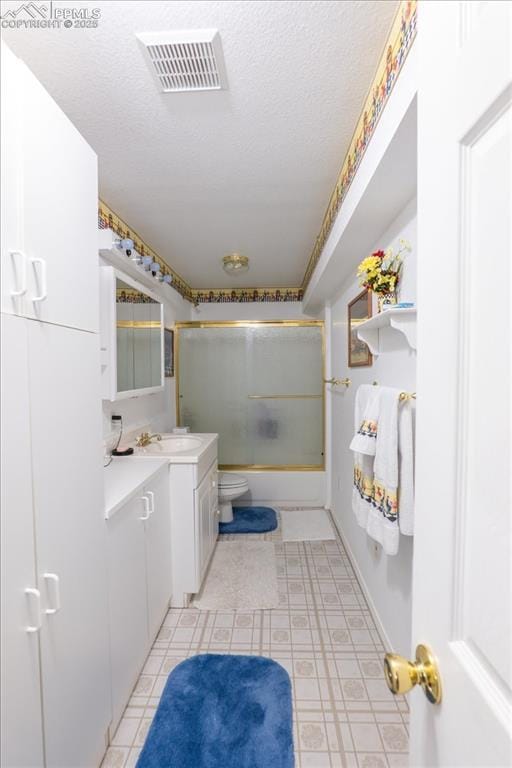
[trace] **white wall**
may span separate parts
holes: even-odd
[[[331,302],[331,372],[336,378],[348,377],[352,379],[351,388],[334,388],[330,399],[332,448],[331,457],[331,508],[357,570],[392,649],[408,657],[411,643],[411,590],[413,538],[401,536],[398,555],[388,558],[379,546],[358,525],[351,508],[353,456],[348,447],[353,431],[354,404],[357,387],[377,380],[379,384],[399,387],[407,391],[415,391],[416,364],[414,351],[404,348],[375,357],[372,367],[348,368],[347,349],[347,304],[362,290],[355,278],[345,283],[341,291]],[[412,199],[375,244],[373,249],[397,246],[399,237],[407,239],[414,250],[405,257],[400,294],[400,300],[416,301],[416,200]],[[361,259],[369,254],[361,252]]]
[[[342,281],[346,279],[358,257],[359,244],[364,242],[366,251],[375,237],[377,239],[416,193],[417,140],[417,50],[413,45],[387,102],[337,215],[305,294],[304,305],[308,310],[332,298],[334,292],[342,290]]]
[[[149,425],[155,431],[169,432],[175,425],[175,407],[176,377],[165,378],[165,387],[162,392],[121,400],[117,402],[103,401],[103,434],[105,439],[111,431],[111,418],[112,414],[122,415],[123,419],[123,428],[126,433]],[[184,300],[176,293],[170,300],[164,302],[164,323],[166,327],[172,327],[175,322],[189,320],[191,311],[192,305]]]

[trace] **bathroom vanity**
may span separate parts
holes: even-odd
[[[181,436],[166,435],[142,448],[134,446],[134,455],[126,457],[114,457],[110,465],[104,469],[105,499],[104,515],[107,529],[108,549],[108,594],[109,598],[112,711],[111,735],[115,732],[150,649],[170,605],[180,607],[187,606],[191,594],[199,592],[218,534],[217,453],[217,434],[198,434]]]
[[[201,433],[182,435],[163,435],[161,440],[153,442],[142,448],[135,448],[135,460],[142,458],[146,459],[165,458],[169,466],[169,492],[171,531],[172,579],[173,584],[171,603],[173,607],[187,607],[191,595],[199,591],[218,536],[219,509],[218,504],[217,469],[218,434]]]

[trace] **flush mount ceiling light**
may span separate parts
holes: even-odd
[[[249,268],[249,257],[237,253],[233,253],[225,256],[222,259],[224,271],[232,275],[238,275],[247,272]]]

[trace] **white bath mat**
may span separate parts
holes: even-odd
[[[274,608],[278,606],[277,576],[274,544],[267,542],[242,540],[244,541],[218,541],[201,591],[193,600],[192,607],[202,610],[253,610]]]
[[[280,512],[281,522],[282,538],[283,542],[290,541],[335,540],[335,533],[327,511],[323,509],[307,509],[305,510],[283,510]]]

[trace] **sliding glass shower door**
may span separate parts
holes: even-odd
[[[177,326],[177,415],[179,424],[188,426],[195,432],[217,432],[219,436],[219,463],[225,468],[306,469],[322,469],[324,464],[323,323],[318,321],[302,322],[184,323]]]

